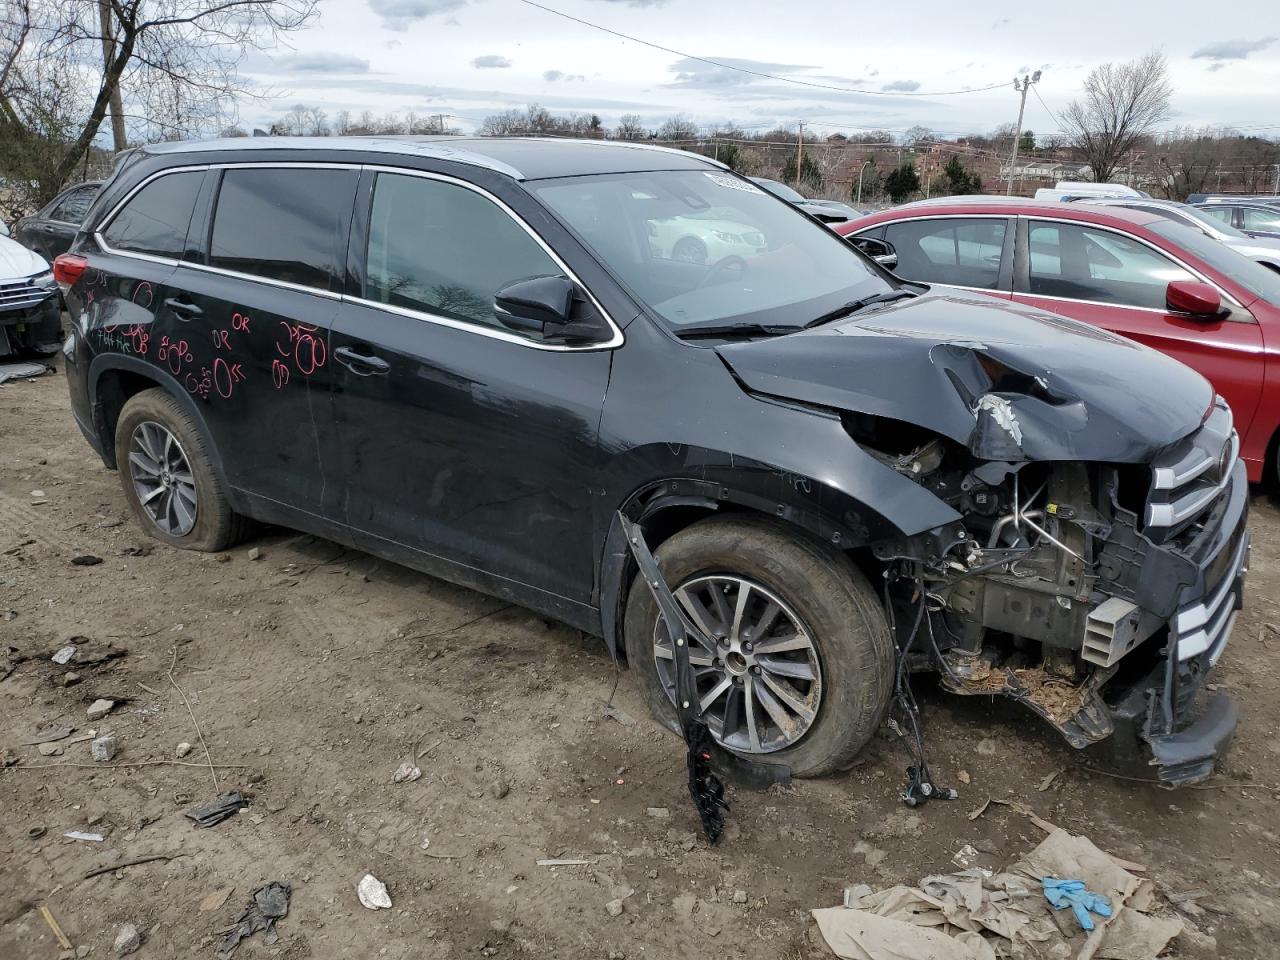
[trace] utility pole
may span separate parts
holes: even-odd
[[[1018,153],[1027,95],[1032,84],[1038,82],[1041,77],[1041,71],[1037,70],[1032,75],[1024,76],[1020,82],[1015,76],[1014,83],[1015,91],[1021,92],[1021,101],[1008,171],[1006,195],[1012,195],[1013,185],[1013,173],[1016,163]]]
[[[796,188],[799,189],[801,182],[802,152],[803,142],[803,122],[802,119],[799,123],[797,142],[797,155],[796,162],[797,166],[796,177]]]
[[[110,71],[115,51],[114,34],[111,4],[111,0],[99,0],[99,13],[104,69],[104,76]],[[116,82],[110,98],[110,111],[114,145],[114,151],[119,152],[127,149],[127,141],[119,81]]]
[[[1276,164],[1276,177],[1274,193],[1275,195],[1280,196],[1280,164]]]
[[[856,203],[860,205],[862,193],[863,175],[866,168],[872,161],[869,157],[868,159],[864,161],[859,171],[857,186],[857,196]]]

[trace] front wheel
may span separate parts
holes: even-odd
[[[664,542],[655,554],[663,575],[691,619],[714,641],[711,647],[690,648],[701,715],[717,742],[739,754],[784,764],[797,776],[818,776],[846,768],[874,733],[886,712],[892,687],[894,647],[881,606],[861,573],[839,552],[773,521],[750,518],[714,517],[692,525]],[[669,634],[646,584],[637,577],[629,593],[624,628],[627,654],[641,693],[657,720],[676,731],[674,663]]]

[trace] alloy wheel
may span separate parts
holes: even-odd
[[[710,648],[699,643],[690,647],[700,714],[714,737],[721,744],[740,753],[771,753],[794,745],[808,732],[817,718],[822,696],[821,664],[812,637],[797,615],[778,597],[758,583],[731,574],[694,577],[673,592],[694,623],[714,642]],[[665,621],[659,616],[654,633],[654,657],[660,682],[671,701],[675,701],[675,673],[671,640]]]
[[[135,492],[142,507],[161,531],[171,536],[180,537],[190,533],[196,522],[198,505],[194,478],[186,454],[177,438],[165,427],[153,421],[144,421],[133,430],[128,455],[128,465]]]

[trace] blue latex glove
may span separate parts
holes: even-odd
[[[1061,880],[1045,876],[1042,880],[1045,898],[1055,910],[1062,910],[1069,906],[1083,929],[1091,932],[1095,926],[1090,913],[1095,913],[1104,918],[1109,918],[1112,914],[1111,902],[1107,897],[1088,891],[1082,880]]]

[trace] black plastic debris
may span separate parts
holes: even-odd
[[[237,948],[241,941],[261,931],[265,931],[264,943],[272,945],[279,941],[279,936],[275,929],[276,920],[287,916],[291,886],[285,882],[273,881],[254,891],[249,905],[241,914],[234,927],[227,932],[219,948],[220,956],[228,956]]]
[[[215,825],[232,816],[241,809],[249,805],[248,800],[238,791],[231,791],[217,797],[210,803],[193,807],[185,812],[185,816],[191,819],[200,827],[209,827]]]
[[[648,585],[671,637],[675,663],[677,712],[687,749],[686,760],[689,793],[708,841],[715,845],[725,825],[724,811],[729,808],[721,776],[728,776],[741,785],[758,789],[790,780],[790,768],[782,765],[751,761],[728,752],[717,743],[699,714],[695,676],[689,654],[689,643],[697,643],[702,649],[714,649],[714,643],[700,631],[685,614],[666,583],[638,525],[619,512],[618,517],[641,576]]]
[[[78,566],[92,566],[100,564],[103,562],[102,558],[92,555],[77,555],[70,560],[72,564]]]

